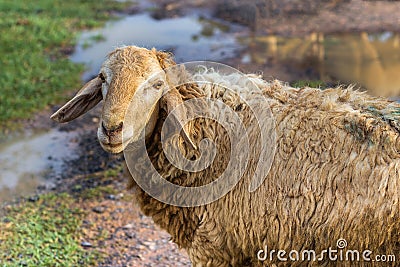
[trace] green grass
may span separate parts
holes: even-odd
[[[94,199],[98,199],[110,194],[117,194],[117,191],[111,187],[107,186],[97,186],[99,187],[89,188],[88,188],[82,191],[79,195],[80,195],[82,199],[87,200]]]
[[[84,1],[72,0],[18,0],[0,0],[0,63],[1,67],[0,76],[0,129],[15,126],[15,120],[29,118],[33,112],[40,110],[51,104],[65,100],[66,92],[79,87],[81,83],[80,76],[84,67],[70,62],[64,52],[75,45],[79,31],[88,28],[99,27],[112,17],[110,11],[123,9],[127,4],[119,3],[109,0],[88,0]]]
[[[80,245],[81,228],[84,211],[76,207],[76,200],[66,193],[57,194],[49,193],[40,196],[39,200],[35,202],[28,202],[24,201],[8,210],[6,216],[0,222],[0,266],[50,266],[54,267],[59,266],[94,266],[101,258],[99,252],[92,250],[85,250]]]

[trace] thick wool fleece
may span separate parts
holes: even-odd
[[[145,214],[152,217],[156,224],[170,233],[173,241],[188,252],[194,266],[271,266],[275,264],[286,266],[337,266],[338,261],[328,261],[327,256],[321,261],[278,261],[275,255],[272,260],[261,261],[257,259],[257,251],[265,248],[289,251],[315,250],[317,254],[330,247],[337,250],[336,241],[341,238],[347,239],[347,249],[371,250],[374,254],[391,254],[400,255],[400,220],[399,216],[400,178],[400,148],[399,127],[400,105],[353,90],[340,88],[321,90],[310,88],[294,89],[277,81],[267,82],[253,75],[246,77],[256,84],[268,101],[276,121],[275,126],[277,147],[271,169],[261,186],[251,194],[248,189],[260,151],[258,144],[252,144],[250,153],[252,158],[244,175],[233,189],[222,198],[212,203],[198,207],[184,208],[164,204],[152,198],[136,185],[135,180],[131,178],[131,186],[136,188],[136,199]],[[223,172],[229,161],[230,142],[225,130],[213,120],[197,119],[192,122],[190,135],[196,146],[204,137],[215,141],[218,153],[212,164],[206,170],[191,173],[180,170],[172,165],[166,158],[160,142],[161,127],[167,113],[161,108],[157,125],[152,135],[146,142],[149,156],[156,170],[168,181],[185,186],[197,186],[206,184],[214,180]],[[256,139],[257,131],[251,129],[256,126],[248,108],[235,93],[225,90],[223,86],[196,86],[186,85],[178,88],[183,100],[204,96],[221,100],[235,110],[243,120],[248,131],[250,141]],[[246,82],[235,75],[223,76],[212,72],[203,75],[207,79],[235,89],[238,94],[254,94],[246,88]],[[191,149],[176,135],[172,142],[188,158],[197,158],[200,152]],[[341,266],[368,266],[368,262],[340,262]],[[137,155],[138,159],[132,175],[142,167],[140,157],[148,155]],[[245,145],[239,142],[238,147]]]

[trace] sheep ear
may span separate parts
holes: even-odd
[[[67,122],[72,120],[78,117],[86,112],[92,108],[102,100],[102,96],[101,89],[102,81],[99,76],[86,83],[80,91],[70,100],[51,116],[51,120],[52,119],[58,122]]]
[[[179,125],[181,130],[180,134],[187,144],[193,149],[197,149],[196,145],[195,145],[191,139],[189,134],[190,132],[190,124],[188,123],[185,124],[187,112],[183,105],[181,105],[183,102],[182,98],[179,93],[177,89],[171,89],[162,97],[162,101],[164,102],[166,107],[167,113],[172,115],[175,120]],[[179,108],[175,110],[174,109],[179,106]]]

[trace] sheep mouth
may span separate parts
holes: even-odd
[[[117,154],[123,151],[124,147],[122,143],[106,143],[100,142],[104,150],[110,153]]]
[[[114,143],[106,142],[108,143],[102,142],[100,142],[103,148],[107,151],[111,153],[119,153],[123,151],[129,144],[131,141],[130,139],[126,139],[121,142]]]
[[[122,146],[124,144],[120,143],[111,144],[113,143],[108,143],[103,145],[105,145],[105,146],[113,148]]]

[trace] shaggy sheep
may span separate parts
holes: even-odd
[[[130,178],[131,187],[135,188],[136,199],[145,215],[152,217],[155,223],[170,233],[174,242],[187,251],[194,266],[256,266],[276,264],[295,266],[317,265],[358,264],[350,259],[358,249],[361,264],[365,266],[379,254],[400,256],[400,220],[399,216],[400,180],[400,104],[341,87],[323,90],[309,88],[294,89],[277,81],[267,82],[254,75],[245,76],[260,88],[260,93],[245,89],[248,82],[234,75],[221,75],[215,72],[204,73],[202,78],[225,86],[183,84],[163,95],[161,91],[172,79],[167,71],[153,78],[155,74],[175,64],[170,55],[159,51],[130,46],[117,49],[108,55],[98,76],[83,87],[76,96],[51,117],[60,122],[69,121],[84,113],[104,98],[104,103],[98,134],[98,138],[103,148],[112,153],[119,153],[127,146],[122,137],[125,113],[129,109],[129,120],[134,123],[126,134],[134,144],[145,138],[146,155],[139,152],[133,156],[134,162],[129,170],[135,179]],[[203,205],[182,207],[165,203],[152,197],[137,184],[137,179],[148,180],[151,188],[154,173],[143,168],[143,157],[148,157],[156,171],[169,182],[185,187],[199,187],[215,181],[229,164],[231,146],[227,130],[213,119],[197,118],[185,123],[185,117],[191,110],[180,109],[173,117],[184,126],[180,134],[169,138],[169,143],[188,159],[195,160],[208,151],[202,148],[201,140],[206,139],[214,141],[216,152],[214,160],[206,169],[194,172],[185,171],[171,163],[164,150],[169,148],[161,144],[163,123],[174,108],[184,101],[205,97],[219,100],[234,110],[243,121],[250,143],[249,161],[247,167],[235,186],[220,199]],[[262,184],[253,192],[249,191],[258,158],[264,151],[259,141],[254,141],[259,133],[253,125],[256,121],[242,95],[250,99],[258,94],[265,98],[275,118],[274,127],[269,126],[276,134],[276,149],[271,160],[272,165]],[[155,80],[152,87],[141,86],[149,78]],[[239,141],[235,146],[245,150],[245,141]],[[222,109],[218,111],[221,117],[227,111]],[[225,88],[235,88],[235,93]]]

